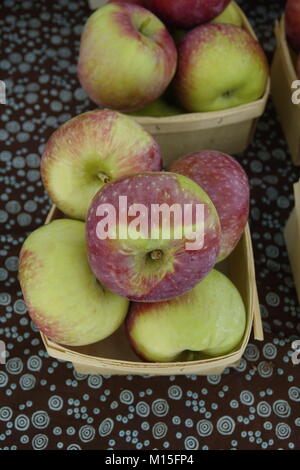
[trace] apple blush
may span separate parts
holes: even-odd
[[[173,163],[170,167],[170,171],[183,175],[191,179],[200,185],[209,196],[217,209],[221,224],[221,230],[220,251],[218,257],[218,261],[225,259],[233,250],[237,244],[243,232],[248,219],[249,211],[249,184],[247,175],[239,163],[233,157],[221,152],[210,150],[203,150],[203,151],[190,154],[183,157]]]

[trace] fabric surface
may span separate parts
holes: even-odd
[[[1,294],[0,338],[6,343],[8,358],[6,365],[0,365],[0,448],[5,449],[209,449],[300,449],[300,366],[291,364],[292,340],[300,337],[300,311],[294,288],[282,231],[293,205],[292,185],[300,177],[300,169],[293,166],[271,103],[258,125],[254,141],[247,151],[237,157],[248,173],[251,183],[251,225],[259,294],[266,341],[262,343],[251,340],[239,368],[227,370],[222,376],[137,377],[85,376],[75,373],[71,364],[51,359],[45,351],[39,333],[28,317],[17,278],[19,250],[26,235],[42,224],[49,209],[50,202],[43,189],[39,174],[40,155],[47,138],[62,123],[73,116],[94,107],[80,87],[76,75],[76,64],[82,25],[90,13],[86,0],[19,0],[2,0],[1,5],[2,13],[0,21],[1,36],[0,79],[5,81],[7,92],[7,105],[0,104],[0,225],[1,229],[0,266]],[[285,2],[275,0],[251,2],[244,0],[239,2],[249,17],[270,60],[275,46],[273,32],[274,22],[281,14]]]

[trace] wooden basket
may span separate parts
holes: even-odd
[[[300,165],[300,104],[293,104],[292,97],[293,90],[291,86],[297,78],[295,67],[295,55],[289,47],[286,39],[284,15],[280,21],[275,24],[275,32],[277,45],[271,69],[271,92],[273,101],[277,111],[279,121],[280,121],[293,161],[295,165]]]
[[[77,372],[85,374],[138,375],[166,375],[195,374],[199,375],[220,374],[227,367],[238,365],[249,340],[252,327],[254,327],[254,337],[258,340],[263,340],[263,333],[255,277],[254,264],[250,232],[248,225],[243,236],[236,248],[220,269],[227,274],[239,290],[245,303],[247,314],[247,325],[242,343],[237,350],[224,356],[210,359],[187,362],[165,363],[145,363],[138,358],[131,349],[122,327],[108,338],[92,345],[77,347],[68,347],[57,344],[41,333],[43,341],[49,355],[56,358],[72,362]],[[46,223],[64,216],[54,205],[46,218]]]
[[[236,154],[242,152],[247,148],[251,141],[255,131],[258,118],[263,114],[267,101],[270,89],[270,80],[268,80],[265,92],[262,98],[250,103],[225,110],[220,111],[197,113],[189,113],[167,117],[133,117],[149,132],[155,137],[161,149],[164,160],[164,166],[167,167],[175,160],[184,155],[204,149],[212,149],[221,151],[231,154]],[[243,19],[243,26],[256,40],[257,38],[252,27],[240,8],[240,13]],[[92,8],[103,5],[105,0],[92,0]]]
[[[300,304],[300,180],[294,184],[295,207],[292,211],[285,227],[284,234],[288,252],[290,262],[293,274],[295,285],[297,292],[299,304]]]

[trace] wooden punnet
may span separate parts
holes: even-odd
[[[292,100],[292,96],[295,91],[292,85],[297,79],[295,64],[296,56],[289,47],[286,38],[284,15],[280,22],[276,22],[275,31],[277,45],[271,69],[271,92],[273,101],[276,108],[277,114],[283,130],[293,161],[294,165],[300,165],[300,104],[294,104]]]
[[[247,226],[238,246],[226,261],[216,267],[222,271],[229,277],[238,289],[245,304],[247,315],[247,324],[243,340],[237,349],[231,353],[224,356],[209,359],[187,362],[163,363],[150,363],[142,362],[133,352],[125,336],[123,327],[108,338],[92,345],[77,347],[71,347],[63,346],[52,341],[41,333],[42,338],[47,351],[50,356],[73,363],[77,372],[84,374],[100,374],[123,375],[131,374],[138,375],[172,375],[189,374],[206,375],[222,373],[225,368],[238,365],[248,343],[252,328],[254,333],[254,339],[263,340],[263,334],[259,304],[255,279],[254,261],[249,227]],[[64,216],[54,205],[47,217],[46,223]]]

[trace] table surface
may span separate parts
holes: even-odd
[[[3,43],[0,60],[0,78],[6,82],[8,103],[0,107],[0,171],[1,193],[0,200],[1,254],[0,336],[6,343],[8,358],[6,365],[0,365],[0,447],[6,449],[217,449],[300,449],[300,367],[291,364],[292,339],[300,335],[300,311],[295,292],[282,231],[293,205],[292,184],[300,178],[300,168],[294,168],[271,102],[259,123],[253,143],[247,151],[237,157],[248,173],[251,184],[251,225],[259,294],[266,341],[258,343],[252,337],[239,367],[228,370],[221,376],[140,377],[86,376],[75,373],[71,364],[52,359],[46,353],[36,327],[30,322],[17,279],[18,253],[26,235],[42,224],[50,206],[50,202],[42,187],[39,170],[40,155],[44,144],[54,129],[70,118],[94,107],[80,87],[76,75],[76,64],[82,25],[90,13],[86,0],[19,0],[2,0],[4,13],[0,20]],[[270,60],[275,46],[273,31],[274,22],[282,13],[284,1],[239,1],[249,17]]]

